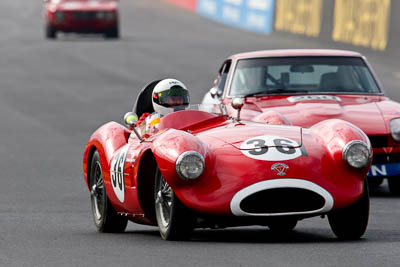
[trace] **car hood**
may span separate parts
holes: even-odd
[[[117,2],[113,1],[90,1],[75,0],[77,1],[60,2],[57,6],[57,10],[68,11],[108,11],[115,10],[117,7]]]
[[[359,127],[368,135],[380,135],[389,133],[385,120],[379,107],[379,102],[383,100],[381,96],[319,96],[307,95],[309,96],[273,97],[257,99],[256,101],[250,100],[246,103],[246,110],[248,107],[249,112],[244,111],[242,117],[248,116],[253,118],[253,120],[257,120],[257,116],[262,113],[273,110],[282,114],[294,125],[305,127],[309,127],[323,120],[335,118],[344,120],[352,123]]]
[[[267,140],[261,147],[291,147],[296,148],[302,146],[302,128],[296,126],[274,125],[267,125],[263,123],[256,123],[248,121],[243,121],[240,123],[234,123],[208,130],[197,135],[199,138],[205,137],[217,139],[238,149],[245,150],[254,148],[253,144],[247,145],[243,144],[249,140],[257,139],[257,137]],[[280,145],[274,144],[273,140],[278,140],[283,139],[293,141],[291,142],[283,142],[285,145]],[[271,142],[267,141],[271,139]]]

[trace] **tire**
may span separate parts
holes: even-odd
[[[395,176],[393,177],[389,177],[388,180],[389,189],[391,193],[392,194],[398,196],[400,195],[400,176]]]
[[[365,180],[364,187],[364,191],[360,199],[348,207],[337,210],[331,212],[328,216],[329,223],[333,232],[339,239],[348,240],[355,240],[360,238],[365,232],[368,224],[369,214],[369,196],[368,185],[367,180]]]
[[[92,213],[95,225],[99,232],[117,233],[124,232],[126,228],[128,220],[117,213],[108,199],[104,184],[104,182],[100,160],[99,153],[96,151],[92,157],[90,173],[90,185],[91,195]]]
[[[47,39],[56,39],[57,37],[57,30],[49,23],[47,23],[45,30],[45,34]]]
[[[372,178],[367,178],[368,180],[368,184],[370,189],[379,187],[383,182],[383,178],[379,177],[370,177]]]
[[[194,227],[194,218],[191,213],[180,201],[176,196],[172,189],[164,179],[159,169],[157,167],[155,178],[155,189],[154,193],[156,218],[161,237],[165,240],[185,240],[189,239]]]
[[[117,25],[115,26],[109,30],[105,32],[105,37],[108,39],[119,39],[120,36],[119,31],[119,26]]]
[[[298,221],[297,219],[287,218],[281,219],[273,220],[267,224],[269,229],[273,232],[276,233],[290,233],[296,226]]]

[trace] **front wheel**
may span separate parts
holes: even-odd
[[[388,180],[389,189],[391,193],[391,194],[399,196],[400,194],[400,176],[395,176],[393,177],[389,177]]]
[[[329,223],[333,232],[338,238],[348,240],[352,240],[359,239],[365,232],[368,224],[369,214],[369,194],[367,180],[365,180],[364,185],[364,191],[360,199],[348,207],[337,210],[331,212],[328,216]]]
[[[118,39],[120,36],[119,30],[119,26],[117,25],[113,27],[105,32],[105,37],[109,39]]]
[[[92,157],[90,173],[90,182],[92,211],[94,222],[99,232],[110,232],[116,233],[125,231],[127,224],[127,219],[121,216],[117,213],[108,199],[104,184],[104,180],[101,167],[99,153],[96,151]]]
[[[157,167],[155,178],[155,205],[156,217],[161,237],[165,240],[184,240],[189,238],[194,226],[194,218],[191,213],[180,201],[176,196],[169,184],[166,182],[159,169]]]
[[[379,187],[383,182],[383,178],[379,177],[369,177],[367,178],[368,180],[368,184],[370,189],[373,189]]]
[[[45,34],[47,39],[56,39],[57,35],[57,31],[54,26],[53,26],[49,23],[47,23],[45,30]]]

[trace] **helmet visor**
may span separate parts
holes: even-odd
[[[188,91],[179,86],[174,86],[168,90],[153,94],[153,98],[154,102],[165,107],[171,107],[184,105],[188,105],[189,103],[189,98]]]

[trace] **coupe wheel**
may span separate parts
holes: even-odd
[[[119,30],[119,26],[117,26],[119,25],[115,26],[109,30],[105,32],[105,37],[111,39],[118,39],[120,37]]]
[[[359,239],[365,232],[368,224],[369,214],[369,194],[367,180],[365,180],[364,187],[364,191],[360,199],[348,207],[333,211],[328,215],[328,219],[332,230],[338,238],[348,240],[352,240]]]
[[[92,157],[90,173],[90,189],[91,197],[92,211],[94,222],[99,232],[122,232],[126,229],[127,223],[127,219],[119,215],[112,206],[108,199],[104,184],[104,181],[100,162],[100,158],[97,150]]]
[[[396,176],[388,178],[388,183],[390,192],[394,195],[400,195],[400,176]]]
[[[46,37],[48,39],[56,39],[57,30],[49,23],[47,23],[45,31]]]
[[[380,186],[383,182],[383,178],[377,177],[370,177],[372,178],[368,178],[368,182],[369,188],[376,188]]]
[[[194,226],[194,219],[190,212],[180,201],[176,196],[172,189],[165,180],[158,168],[157,169],[155,179],[155,205],[156,217],[161,237],[165,240],[184,240],[189,238]]]

